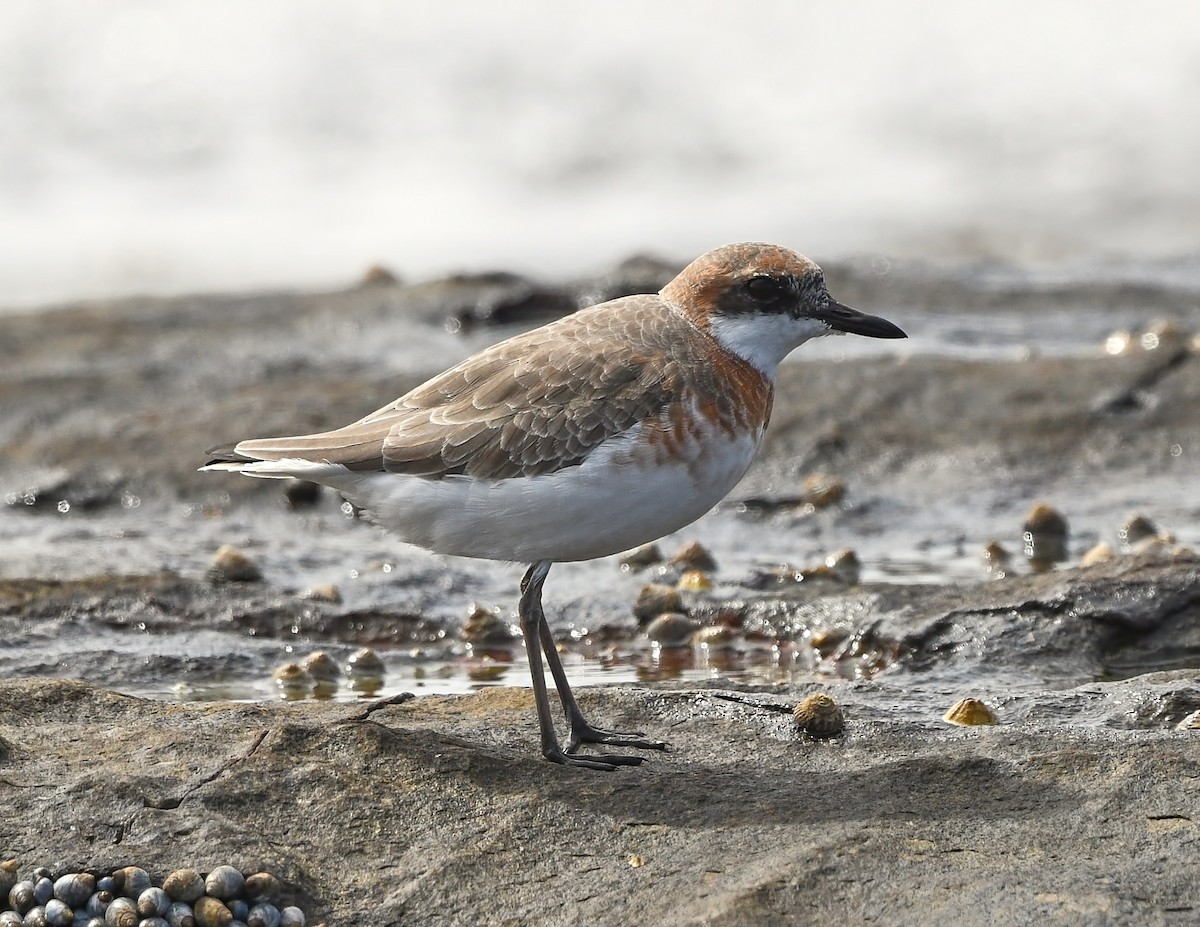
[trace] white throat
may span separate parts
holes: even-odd
[[[808,318],[796,319],[783,314],[755,314],[715,315],[710,318],[709,331],[723,347],[750,363],[770,379],[774,379],[778,365],[793,350],[805,341],[832,333],[830,327],[819,320]]]

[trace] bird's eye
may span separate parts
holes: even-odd
[[[761,302],[773,302],[785,296],[788,288],[785,281],[768,276],[754,276],[746,284],[747,291],[754,300]]]

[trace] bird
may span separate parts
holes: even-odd
[[[290,437],[251,438],[210,449],[204,471],[229,471],[259,478],[296,478],[332,487],[401,540],[439,554],[527,564],[520,586],[518,617],[530,670],[543,757],[557,764],[603,771],[642,763],[642,754],[579,752],[584,744],[620,750],[666,750],[668,745],[639,733],[596,728],[586,720],[571,690],[542,607],[542,588],[553,563],[589,560],[626,551],[683,528],[710,510],[735,487],[755,459],[771,414],[777,367],[791,351],[812,338],[842,332],[883,339],[908,337],[897,325],[834,301],[819,265],[791,249],[766,243],[737,243],[716,248],[695,259],[658,293],[624,296],[575,312],[486,348],[359,420],[333,431]],[[567,743],[558,738],[546,684],[543,653],[565,716]]]

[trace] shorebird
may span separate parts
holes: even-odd
[[[784,356],[811,338],[841,331],[885,339],[906,337],[892,322],[844,306],[830,297],[820,266],[794,251],[768,244],[744,243],[717,248],[693,262],[656,295],[634,295],[587,308],[483,350],[364,418],[337,430],[304,436],[249,439],[212,449],[205,470],[231,471],[255,477],[296,478],[331,486],[404,541],[440,554],[528,563],[520,585],[519,620],[528,656],[543,755],[555,763],[602,770],[641,763],[642,755],[577,753],[583,743],[627,749],[666,749],[641,733],[602,730],[587,723],[572,693],[542,608],[542,588],[553,563],[597,558],[628,550],[686,526],[712,508],[736,485],[754,460],[770,415],[776,371]],[[564,748],[556,733],[542,663],[543,652],[566,716],[569,737]]]

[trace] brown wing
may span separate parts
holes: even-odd
[[[687,386],[676,349],[696,332],[655,296],[635,296],[585,310],[496,345],[450,369],[361,420],[336,431],[316,435],[243,441],[231,453],[254,459],[298,458],[342,464],[354,470],[381,470],[438,479],[461,473],[490,481],[539,474],[579,464],[602,442],[660,414],[671,399],[682,395]]]

